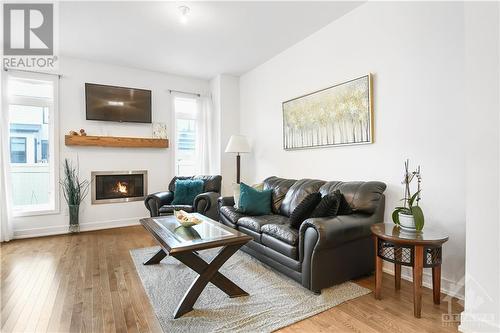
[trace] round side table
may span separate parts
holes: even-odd
[[[374,237],[375,251],[375,277],[376,283],[374,295],[376,299],[381,299],[382,268],[384,260],[394,263],[395,279],[395,289],[400,290],[401,272],[401,266],[409,266],[413,268],[413,286],[414,308],[414,317],[421,318],[421,299],[422,295],[421,291],[423,268],[432,268],[433,294],[433,300],[435,304],[440,304],[441,265],[442,261],[442,244],[448,240],[448,236],[430,228],[426,228],[419,232],[407,231],[392,223],[379,223],[371,226],[371,231]]]

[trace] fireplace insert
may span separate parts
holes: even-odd
[[[110,203],[136,201],[143,200],[147,192],[147,171],[144,170],[140,171],[128,171],[92,172],[91,175],[93,180],[92,191],[92,204]]]

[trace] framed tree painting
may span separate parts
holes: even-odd
[[[312,148],[331,146],[364,144],[373,143],[373,119],[372,96],[372,76],[370,74],[283,102],[283,146],[285,150]]]

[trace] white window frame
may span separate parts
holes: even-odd
[[[49,163],[50,168],[49,179],[49,185],[51,183],[53,195],[49,192],[49,199],[54,201],[49,203],[50,208],[46,209],[23,210],[12,207],[12,215],[15,217],[60,214],[60,200],[59,175],[60,169],[59,154],[60,150],[59,129],[59,79],[57,75],[19,71],[9,70],[4,77],[3,88],[4,86],[3,97],[3,110],[9,112],[9,104],[26,105],[40,107],[48,107],[49,111]],[[9,88],[8,86],[10,77],[47,81],[51,81],[53,85],[53,97],[52,102],[42,98],[38,98],[23,96],[8,96]]]
[[[196,134],[195,153],[195,157],[198,153],[199,139],[199,120],[198,107],[199,99],[193,96],[181,94],[177,94],[172,96],[173,122],[174,134],[173,146],[174,150],[173,167],[173,176],[177,176],[177,158],[178,154],[177,145],[177,138],[178,134],[177,129],[177,119],[182,119],[195,120],[196,126]],[[196,113],[194,116],[190,113],[186,113],[182,112],[176,110],[175,105],[175,101],[177,98],[182,99],[191,99],[195,101],[197,105]],[[199,162],[196,159],[195,164]]]

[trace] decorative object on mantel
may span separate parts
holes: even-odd
[[[421,199],[421,177],[420,166],[418,166],[416,170],[412,172],[409,171],[409,160],[405,160],[405,171],[402,183],[405,187],[404,199],[400,200],[404,202],[404,207],[396,207],[392,214],[392,218],[395,224],[399,225],[403,229],[413,231],[421,231],[424,226],[424,215],[419,203]],[[416,192],[412,195],[410,186],[413,179],[417,179],[417,187]]]
[[[327,146],[350,145],[373,143],[373,118],[372,95],[372,80],[371,73],[367,75],[321,90],[283,102],[283,146],[285,150],[323,147]]]
[[[153,126],[153,138],[166,139],[167,139],[167,125],[164,123],[158,122],[154,122],[152,128]]]
[[[79,232],[79,209],[80,203],[84,200],[87,195],[91,181],[87,180],[81,180],[79,177],[79,172],[78,161],[76,167],[66,158],[63,166],[64,172],[64,177],[60,184],[62,188],[64,197],[68,205],[69,211],[69,232]]]
[[[87,136],[87,134],[84,129],[80,129],[78,132],[71,130],[69,131],[69,135],[72,136]]]
[[[226,147],[225,152],[228,153],[237,153],[236,160],[237,176],[236,181],[238,185],[240,182],[240,153],[247,153],[251,152],[250,144],[249,144],[248,140],[245,136],[241,135],[232,135]]]
[[[79,136],[65,135],[65,146],[88,146],[111,147],[136,148],[169,148],[169,140],[167,139],[146,138],[128,137],[97,136]]]

